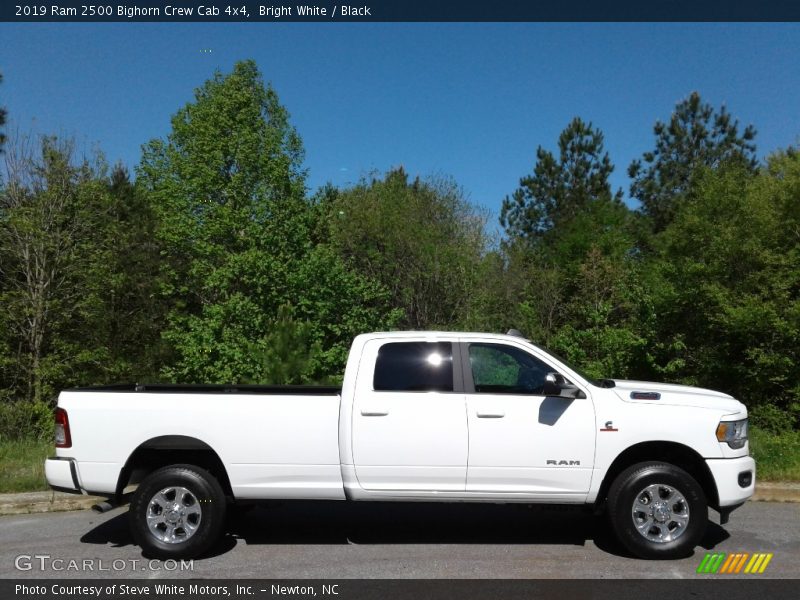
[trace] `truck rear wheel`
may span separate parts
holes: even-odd
[[[684,557],[691,553],[704,534],[708,518],[707,502],[701,486],[685,471],[671,464],[650,462],[636,464],[623,471],[614,481],[610,489],[608,499],[608,515],[618,539],[632,553],[640,558],[653,559],[668,559]]]
[[[222,488],[214,477],[204,469],[191,465],[172,465],[154,471],[140,483],[132,499],[129,511],[131,531],[134,539],[148,556],[165,559],[193,558],[208,550],[217,540],[221,534],[225,518],[226,502]]]

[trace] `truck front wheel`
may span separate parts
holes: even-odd
[[[129,511],[131,530],[134,539],[147,555],[163,559],[186,559],[196,557],[210,548],[220,536],[225,518],[226,500],[220,485],[212,475],[203,469],[192,465],[172,465],[154,471],[141,482],[132,499]]]
[[[671,464],[649,462],[635,464],[624,471],[615,479],[609,491],[608,502],[608,513],[613,529],[623,545],[637,557],[649,559],[668,559],[684,557],[690,554],[703,536],[707,523],[707,502],[701,486],[685,471]]]

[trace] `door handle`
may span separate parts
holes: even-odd
[[[475,415],[479,418],[503,418],[505,415],[505,413],[501,411],[497,411],[491,412],[478,410]]]
[[[380,408],[373,408],[369,409],[361,409],[361,416],[387,416],[389,413],[388,409]]]

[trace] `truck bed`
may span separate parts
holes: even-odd
[[[341,475],[338,437],[339,429],[340,388],[331,386],[194,385],[138,384],[132,383],[65,390],[60,395],[59,406],[68,412],[73,445],[68,449],[57,448],[57,455],[73,462],[81,488],[91,492],[114,493],[122,469],[137,450],[160,447],[206,448],[214,451],[226,468],[234,496],[238,498],[312,498],[344,499]]]
[[[125,383],[121,384],[102,385],[73,388],[64,391],[77,392],[106,392],[169,393],[216,394],[226,393],[237,394],[276,395],[336,395],[341,393],[341,386],[307,385],[269,385],[247,384],[170,384]]]

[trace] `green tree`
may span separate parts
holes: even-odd
[[[320,352],[319,344],[313,341],[313,324],[307,321],[296,321],[293,316],[293,307],[287,303],[279,307],[274,323],[263,344],[259,358],[263,364],[258,383],[280,385],[295,384],[307,381],[309,372],[316,357]]]
[[[385,313],[384,292],[350,275],[330,252],[312,242],[315,214],[305,197],[305,172],[302,167],[303,146],[272,86],[265,86],[253,60],[237,63],[229,75],[218,73],[195,92],[195,98],[172,117],[172,130],[165,140],[154,140],[145,146],[137,181],[149,198],[158,223],[156,234],[163,260],[162,291],[168,304],[167,325],[162,335],[175,351],[172,362],[162,370],[165,376],[176,381],[232,382],[258,379],[264,367],[261,357],[275,325],[280,322],[279,307],[289,302],[300,321],[313,315],[316,326],[311,336],[321,349],[307,378],[328,378],[343,366],[340,358],[354,331],[382,324]]]
[[[549,235],[533,248],[526,243],[503,246],[506,260],[505,304],[512,309],[508,323],[526,333],[536,342],[550,348],[598,377],[626,377],[639,372],[645,362],[644,349],[652,318],[652,309],[644,279],[642,256],[635,251],[635,237],[631,225],[630,211],[616,204],[599,202],[593,204],[570,221],[561,224],[556,235]]]
[[[0,271],[3,275],[1,287],[7,355],[14,359],[4,361],[3,383],[13,396],[36,401],[48,400],[57,387],[80,379],[82,373],[101,371],[104,355],[101,344],[86,345],[87,333],[96,323],[93,319],[102,303],[101,290],[107,275],[108,249],[99,243],[108,209],[108,200],[102,174],[104,167],[101,159],[75,161],[73,142],[49,137],[37,139],[28,136],[16,139],[4,154],[7,180],[0,196]]]
[[[511,297],[507,304],[513,308],[508,319],[539,343],[554,349],[598,376],[626,376],[637,369],[642,360],[644,339],[640,331],[648,306],[641,296],[640,263],[636,250],[638,219],[621,201],[621,191],[612,192],[608,179],[614,167],[603,145],[603,133],[576,117],[559,136],[559,159],[540,147],[533,174],[522,179],[518,190],[504,202],[501,222],[509,236],[504,246],[507,284]]]
[[[751,169],[757,167],[755,139],[756,131],[750,124],[740,133],[738,120],[733,118],[724,106],[717,111],[710,104],[703,101],[697,92],[692,92],[688,97],[677,104],[668,122],[657,121],[654,127],[656,141],[654,149],[644,153],[641,159],[634,160],[628,169],[628,173],[632,180],[630,194],[642,203],[643,212],[650,217],[655,231],[661,231],[673,220],[676,211],[690,189],[693,175],[703,167],[716,167],[726,162],[736,161]]]
[[[450,179],[410,180],[404,169],[391,170],[381,179],[364,180],[350,189],[339,192],[328,191],[320,209],[325,216],[326,234],[337,253],[363,277],[376,282],[389,291],[392,306],[402,311],[401,327],[416,329],[431,329],[456,326],[465,318],[478,283],[482,255],[486,247],[485,215],[466,201],[460,188]]]
[[[646,352],[653,313],[648,288],[644,285],[639,260],[632,255],[618,256],[604,254],[598,246],[593,246],[580,264],[578,272],[568,283],[570,290],[561,308],[563,315],[562,324],[549,342],[555,350],[583,368],[594,377],[609,377],[628,378],[639,375],[646,365]]]
[[[657,367],[667,367],[682,381],[728,391],[758,411],[761,405],[772,404],[792,414],[795,425],[800,414],[800,297],[800,155],[791,152],[774,154],[756,174],[739,160],[714,169],[704,169],[695,175],[691,193],[675,214],[674,220],[657,240],[656,270],[662,282],[657,289],[658,336],[662,343],[651,348]]]
[[[152,380],[156,376],[160,363],[167,359],[159,333],[165,324],[165,307],[158,291],[160,250],[155,238],[156,221],[151,207],[143,191],[132,183],[126,168],[118,164],[112,171],[107,181],[109,207],[105,224],[95,235],[104,237],[103,244],[108,250],[108,261],[98,273],[106,276],[101,285],[103,304],[96,327],[92,328],[98,343],[107,348],[106,379],[113,381],[127,380],[140,381]]]
[[[603,133],[576,116],[560,134],[558,142],[559,156],[555,156],[539,145],[536,152],[537,160],[532,174],[520,179],[520,186],[511,196],[504,199],[501,210],[500,221],[509,237],[534,241],[551,231],[557,231],[560,225],[571,220],[596,202],[612,202],[621,203],[621,191],[612,192],[608,179],[614,168],[608,155],[604,150]]]
[[[486,250],[477,266],[475,278],[468,305],[460,324],[468,331],[504,332],[512,328],[524,328],[518,318],[516,309],[521,295],[520,288],[528,281],[520,271],[514,271],[513,267],[518,264],[509,258],[509,247],[490,247]],[[535,290],[544,290],[544,285],[535,286]],[[527,329],[527,333],[534,335],[532,329]]]

